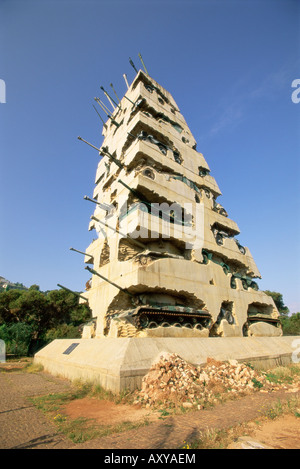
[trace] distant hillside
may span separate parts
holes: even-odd
[[[11,282],[5,278],[1,276],[0,277],[0,291],[8,291],[13,289],[26,290],[27,290],[27,286],[26,288],[22,283],[17,282],[15,283]]]

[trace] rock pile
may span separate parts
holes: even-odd
[[[273,389],[277,386],[266,378],[266,374],[255,372],[251,367],[233,360],[226,362],[222,362],[211,359],[207,359],[207,363],[205,366],[197,367],[190,364],[185,361],[175,353],[162,353],[153,364],[147,374],[143,379],[141,389],[135,393],[136,403],[140,403],[146,406],[164,404],[168,403],[185,407],[194,407],[200,409],[204,404],[217,402],[219,396],[229,393],[238,394],[250,393],[259,390],[267,392]]]

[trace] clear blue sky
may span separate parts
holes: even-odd
[[[10,0],[0,0],[0,78],[6,82],[6,103],[0,103],[0,150],[1,164],[0,187],[0,275],[26,285],[39,284],[42,290],[53,289],[60,283],[74,290],[82,290],[90,274],[84,269],[83,256],[68,250],[71,246],[84,251],[95,235],[87,230],[94,206],[82,198],[93,193],[98,154],[77,139],[78,135],[99,146],[103,140],[99,119],[92,107],[94,96],[101,96],[100,86],[108,87],[112,81],[119,95],[124,95],[126,87],[122,74],[126,73],[130,83],[135,75],[128,61],[129,56],[141,68],[138,56],[141,52],[150,75],[172,94],[196,139],[198,151],[203,153],[223,194],[219,200],[241,229],[240,242],[249,247],[263,277],[259,282],[260,288],[280,291],[292,312],[300,311],[300,242],[299,217],[300,211],[299,126],[300,105],[291,101],[291,82],[300,77],[299,30],[300,2],[296,0],[215,0],[173,1]]]

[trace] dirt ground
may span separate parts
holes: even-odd
[[[228,449],[264,449],[262,448],[271,449],[300,449],[300,419],[292,415],[286,415],[275,420],[267,421],[260,425],[253,423],[252,427],[253,431],[250,437],[242,437],[238,439],[238,441],[228,446]]]
[[[113,425],[125,422],[137,422],[146,419],[150,421],[156,421],[161,414],[157,412],[151,412],[147,409],[138,406],[118,404],[117,405],[110,401],[102,400],[95,398],[85,398],[72,401],[62,409],[62,413],[72,419],[82,418],[93,419],[97,423],[103,425]]]
[[[183,448],[184,442],[192,443],[201,437],[202,432],[232,429],[245,424],[243,436],[236,439],[227,449],[300,449],[300,418],[295,416],[295,412],[270,420],[265,417],[266,409],[272,409],[279,402],[283,403],[300,397],[300,387],[293,387],[288,390],[266,393],[261,391],[219,404],[211,408],[189,411],[183,414],[168,414],[135,405],[114,404],[114,402],[92,398],[74,399],[58,411],[72,420],[80,417],[92,419],[101,426],[110,425],[126,422],[142,422],[147,419],[149,424],[130,429],[76,444],[59,432],[57,425],[29,400],[35,396],[44,396],[53,393],[66,392],[72,388],[72,382],[52,376],[44,372],[30,373],[23,370],[21,366],[0,366],[0,449],[167,449]],[[300,409],[296,408],[296,415],[300,415]]]
[[[227,449],[300,449],[300,418],[289,414],[272,420],[261,419],[248,423],[249,432],[249,436],[240,437],[237,441],[229,445]],[[115,404],[109,401],[100,401],[97,399],[83,398],[69,403],[61,412],[72,419],[83,417],[94,419],[95,422],[102,425],[109,425],[127,422],[137,422],[146,418],[152,422],[157,421],[161,418],[161,414],[138,406]],[[219,409],[220,414],[224,413],[221,405]],[[238,413],[239,402],[236,402]]]

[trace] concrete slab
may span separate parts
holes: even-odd
[[[283,337],[230,337],[220,338],[216,337],[208,338],[114,338],[92,339],[59,339],[55,340],[37,353],[34,358],[34,362],[43,365],[45,370],[56,376],[60,376],[73,380],[80,380],[97,384],[108,390],[118,393],[126,389],[133,390],[141,386],[142,379],[160,353],[165,352],[176,353],[186,361],[195,365],[204,365],[209,357],[222,361],[233,359],[243,362],[251,363],[256,369],[267,369],[276,366],[292,363],[292,356],[296,346],[295,342],[299,337],[289,336]]]

